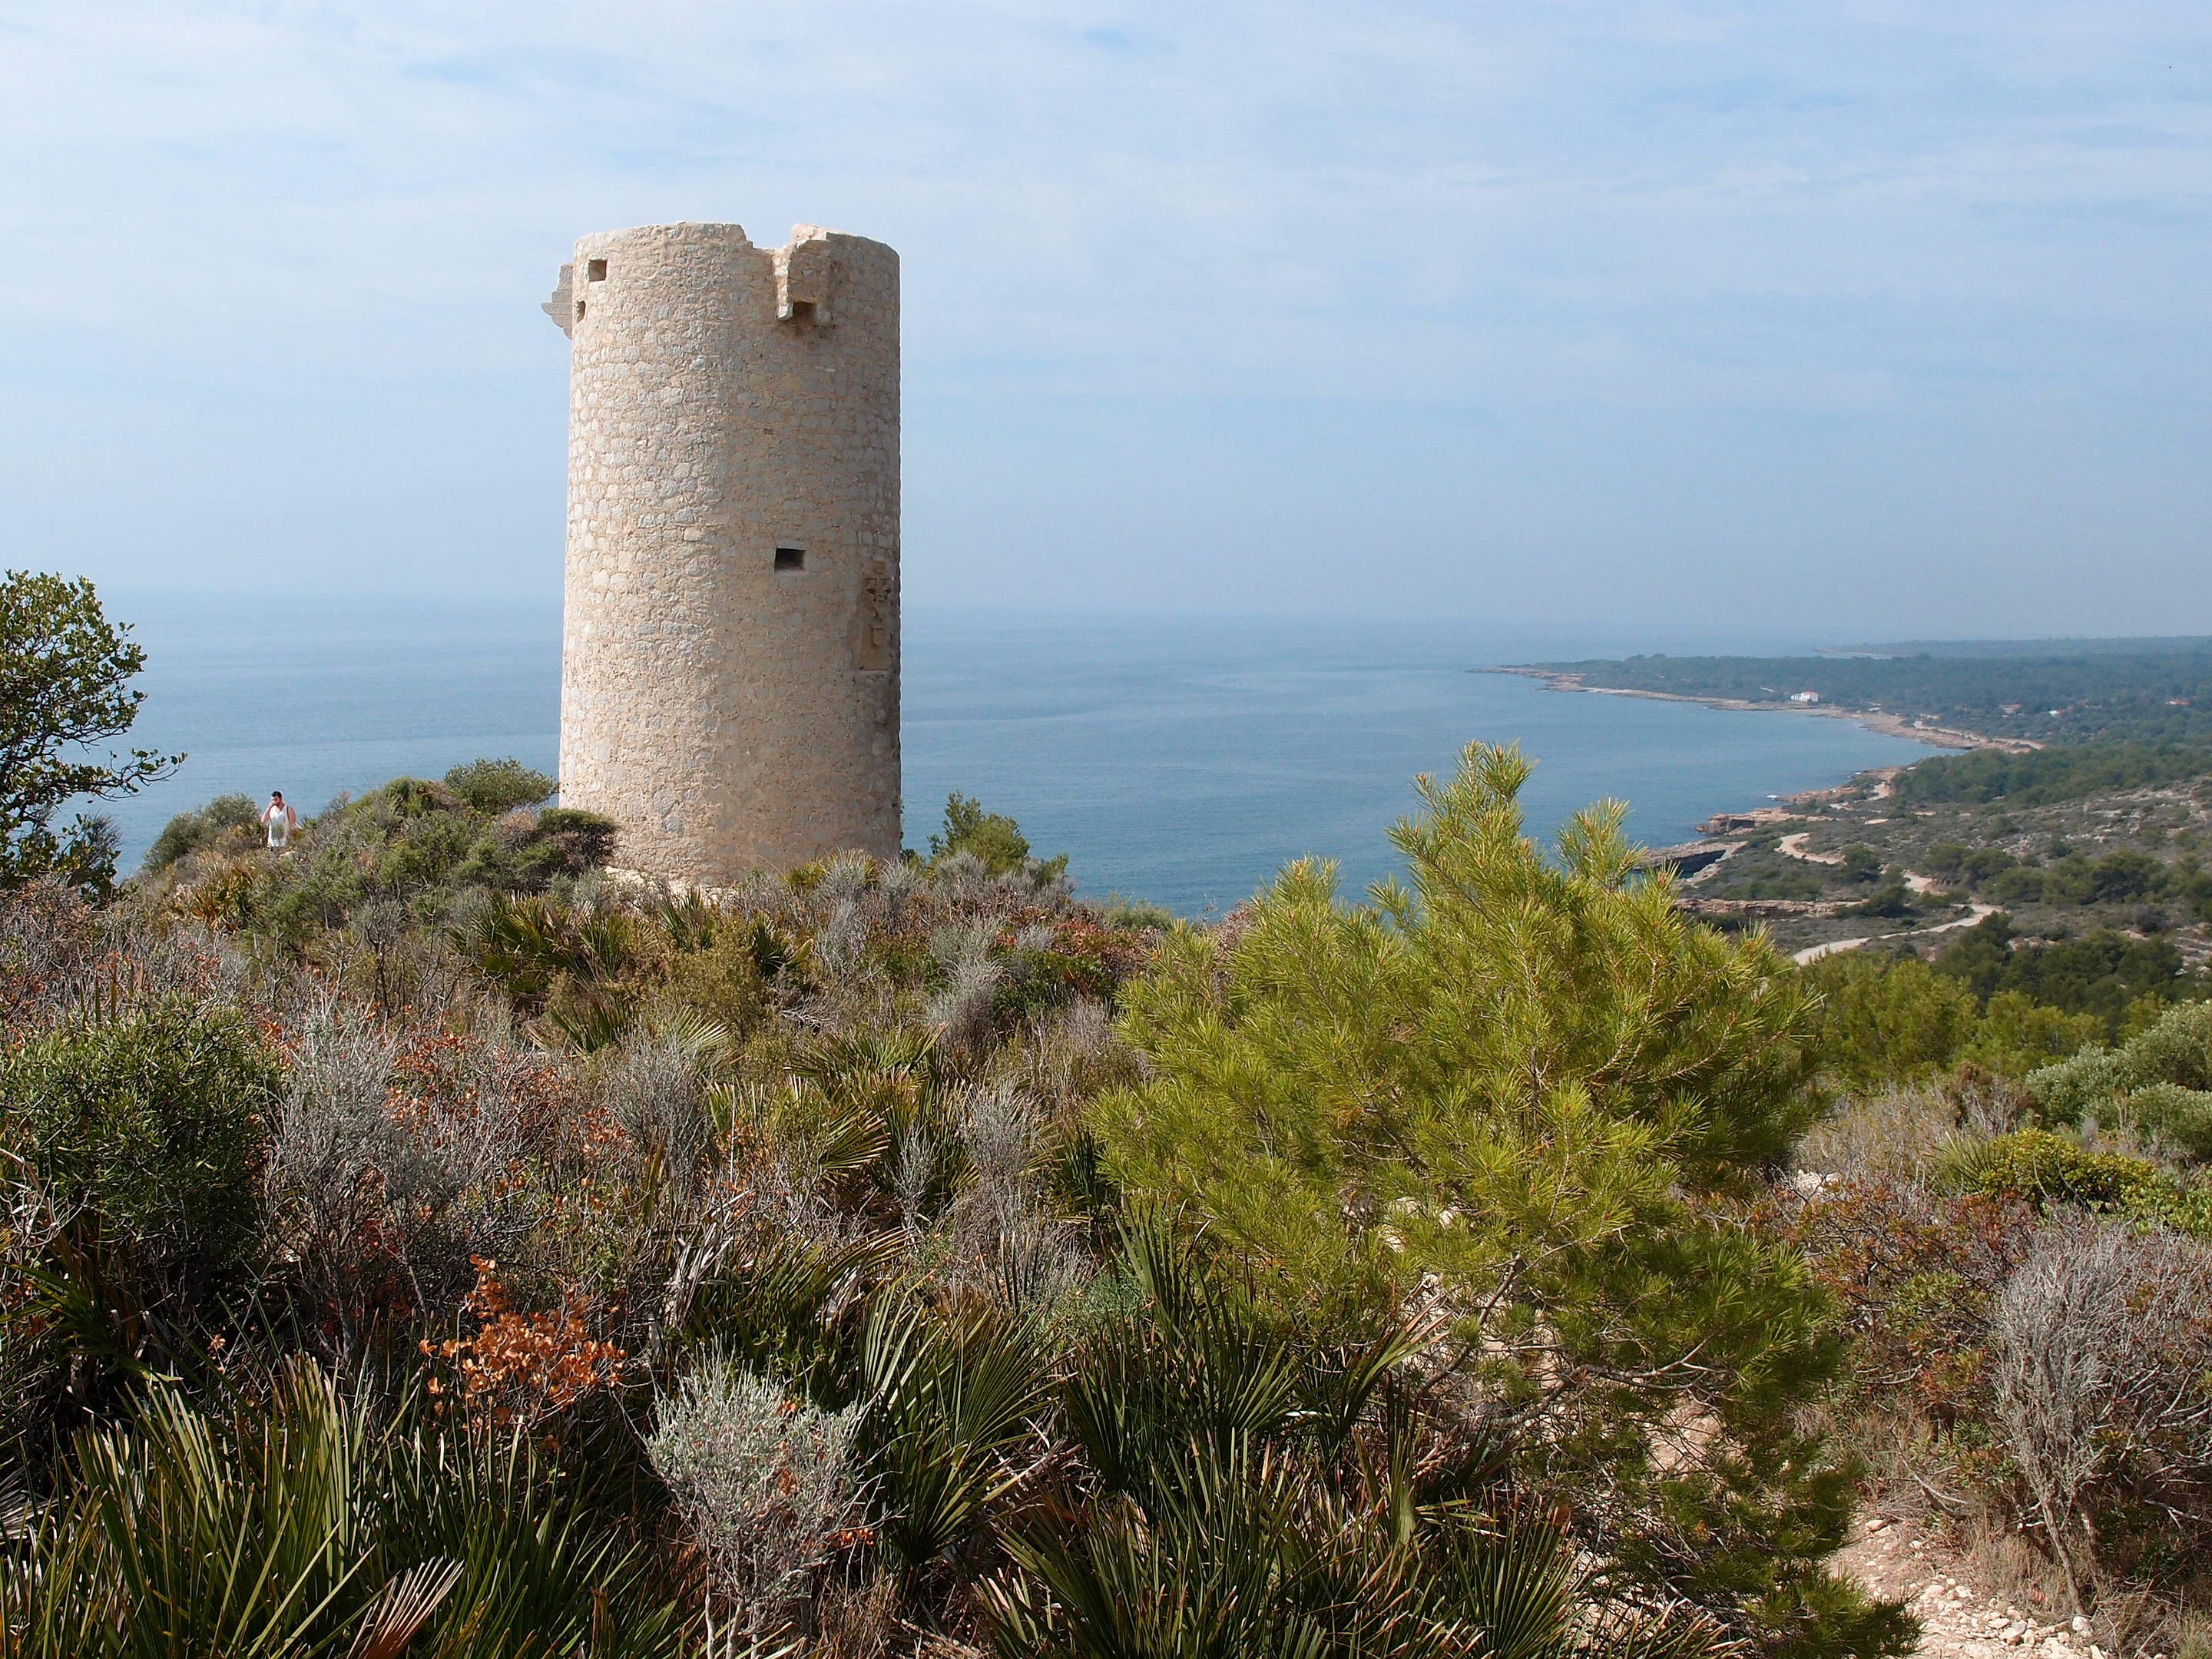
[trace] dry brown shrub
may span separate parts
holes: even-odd
[[[1796,1152],[1796,1164],[1806,1170],[1859,1181],[1912,1181],[1923,1178],[1936,1161],[1962,1138],[1954,1103],[1936,1090],[1894,1086],[1873,1094],[1852,1097],[1806,1134]]]
[[[2118,1486],[2179,1514],[2198,1507],[2212,1470],[2212,1251],[2179,1235],[2084,1216],[2054,1217],[2039,1232],[2033,1249],[2006,1281],[1992,1309],[1990,1337],[1991,1399],[2047,1542],[2062,1568],[2078,1612],[2085,1583],[2097,1581],[2099,1488]]]
[[[480,1322],[473,1337],[417,1344],[423,1356],[445,1361],[458,1374],[458,1395],[471,1422],[499,1431],[532,1434],[591,1395],[619,1383],[628,1356],[617,1344],[592,1337],[591,1322],[599,1310],[593,1300],[580,1293],[566,1293],[556,1309],[523,1313],[512,1308],[495,1261],[479,1257],[472,1261],[477,1283],[462,1306]],[[448,1387],[434,1377],[427,1386],[434,1397],[447,1395]]]

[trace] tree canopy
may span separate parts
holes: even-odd
[[[1741,1597],[1742,1629],[1787,1650],[1882,1646],[1881,1617],[1816,1565],[1841,1535],[1848,1475],[1791,1425],[1833,1371],[1838,1348],[1824,1299],[1797,1260],[1743,1224],[1744,1195],[1822,1109],[1814,1083],[1813,1003],[1801,977],[1760,938],[1730,941],[1678,915],[1668,879],[1640,878],[1615,805],[1594,806],[1567,823],[1549,860],[1524,836],[1517,797],[1530,769],[1517,750],[1474,744],[1450,781],[1419,781],[1425,811],[1392,832],[1411,884],[1383,884],[1364,905],[1343,901],[1330,866],[1298,862],[1215,934],[1181,927],[1124,997],[1124,1033],[1149,1059],[1147,1080],[1103,1103],[1097,1123],[1109,1170],[1133,1194],[1174,1202],[1269,1270],[1288,1296],[1386,1294],[1431,1304],[1455,1323],[1492,1411],[1515,1424],[1553,1486],[1593,1492],[1589,1537],[1629,1577],[1705,1601]]]
[[[13,570],[0,577],[0,886],[52,872],[96,887],[112,879],[117,845],[106,820],[81,815],[59,834],[51,826],[56,812],[74,797],[112,798],[168,775],[185,757],[143,750],[100,756],[94,748],[128,732],[145,695],[128,684],[144,665],[144,651],[130,640],[130,628],[108,621],[90,580]]]

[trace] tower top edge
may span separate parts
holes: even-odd
[[[588,233],[578,239],[575,246],[580,252],[587,246],[647,236],[706,235],[749,247],[756,246],[741,224],[732,222],[678,221],[629,227]],[[781,247],[766,251],[784,252],[803,242],[825,240],[869,245],[895,253],[887,245],[854,234],[810,223],[793,225],[788,240]]]

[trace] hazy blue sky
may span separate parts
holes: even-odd
[[[805,219],[886,240],[904,260],[906,592],[923,604],[1377,611],[1805,635],[2212,630],[2212,8],[2197,3],[1329,4],[1041,5],[440,0],[440,3],[0,2],[1,467],[6,563],[81,570],[122,586],[556,595],[561,549],[566,343],[537,308],[579,233],[675,218],[736,220],[769,246]]]

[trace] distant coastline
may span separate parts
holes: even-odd
[[[2001,738],[1954,727],[1919,724],[1897,714],[1878,711],[1848,708],[1837,704],[1783,702],[1589,684],[1584,673],[1523,665],[1498,665],[1474,670],[1479,672],[1509,674],[1539,680],[1547,690],[1696,704],[1742,712],[1781,712],[1844,719],[1869,730],[1950,750],[1990,748],[2014,753],[2030,752],[2042,746],[2027,739]]]

